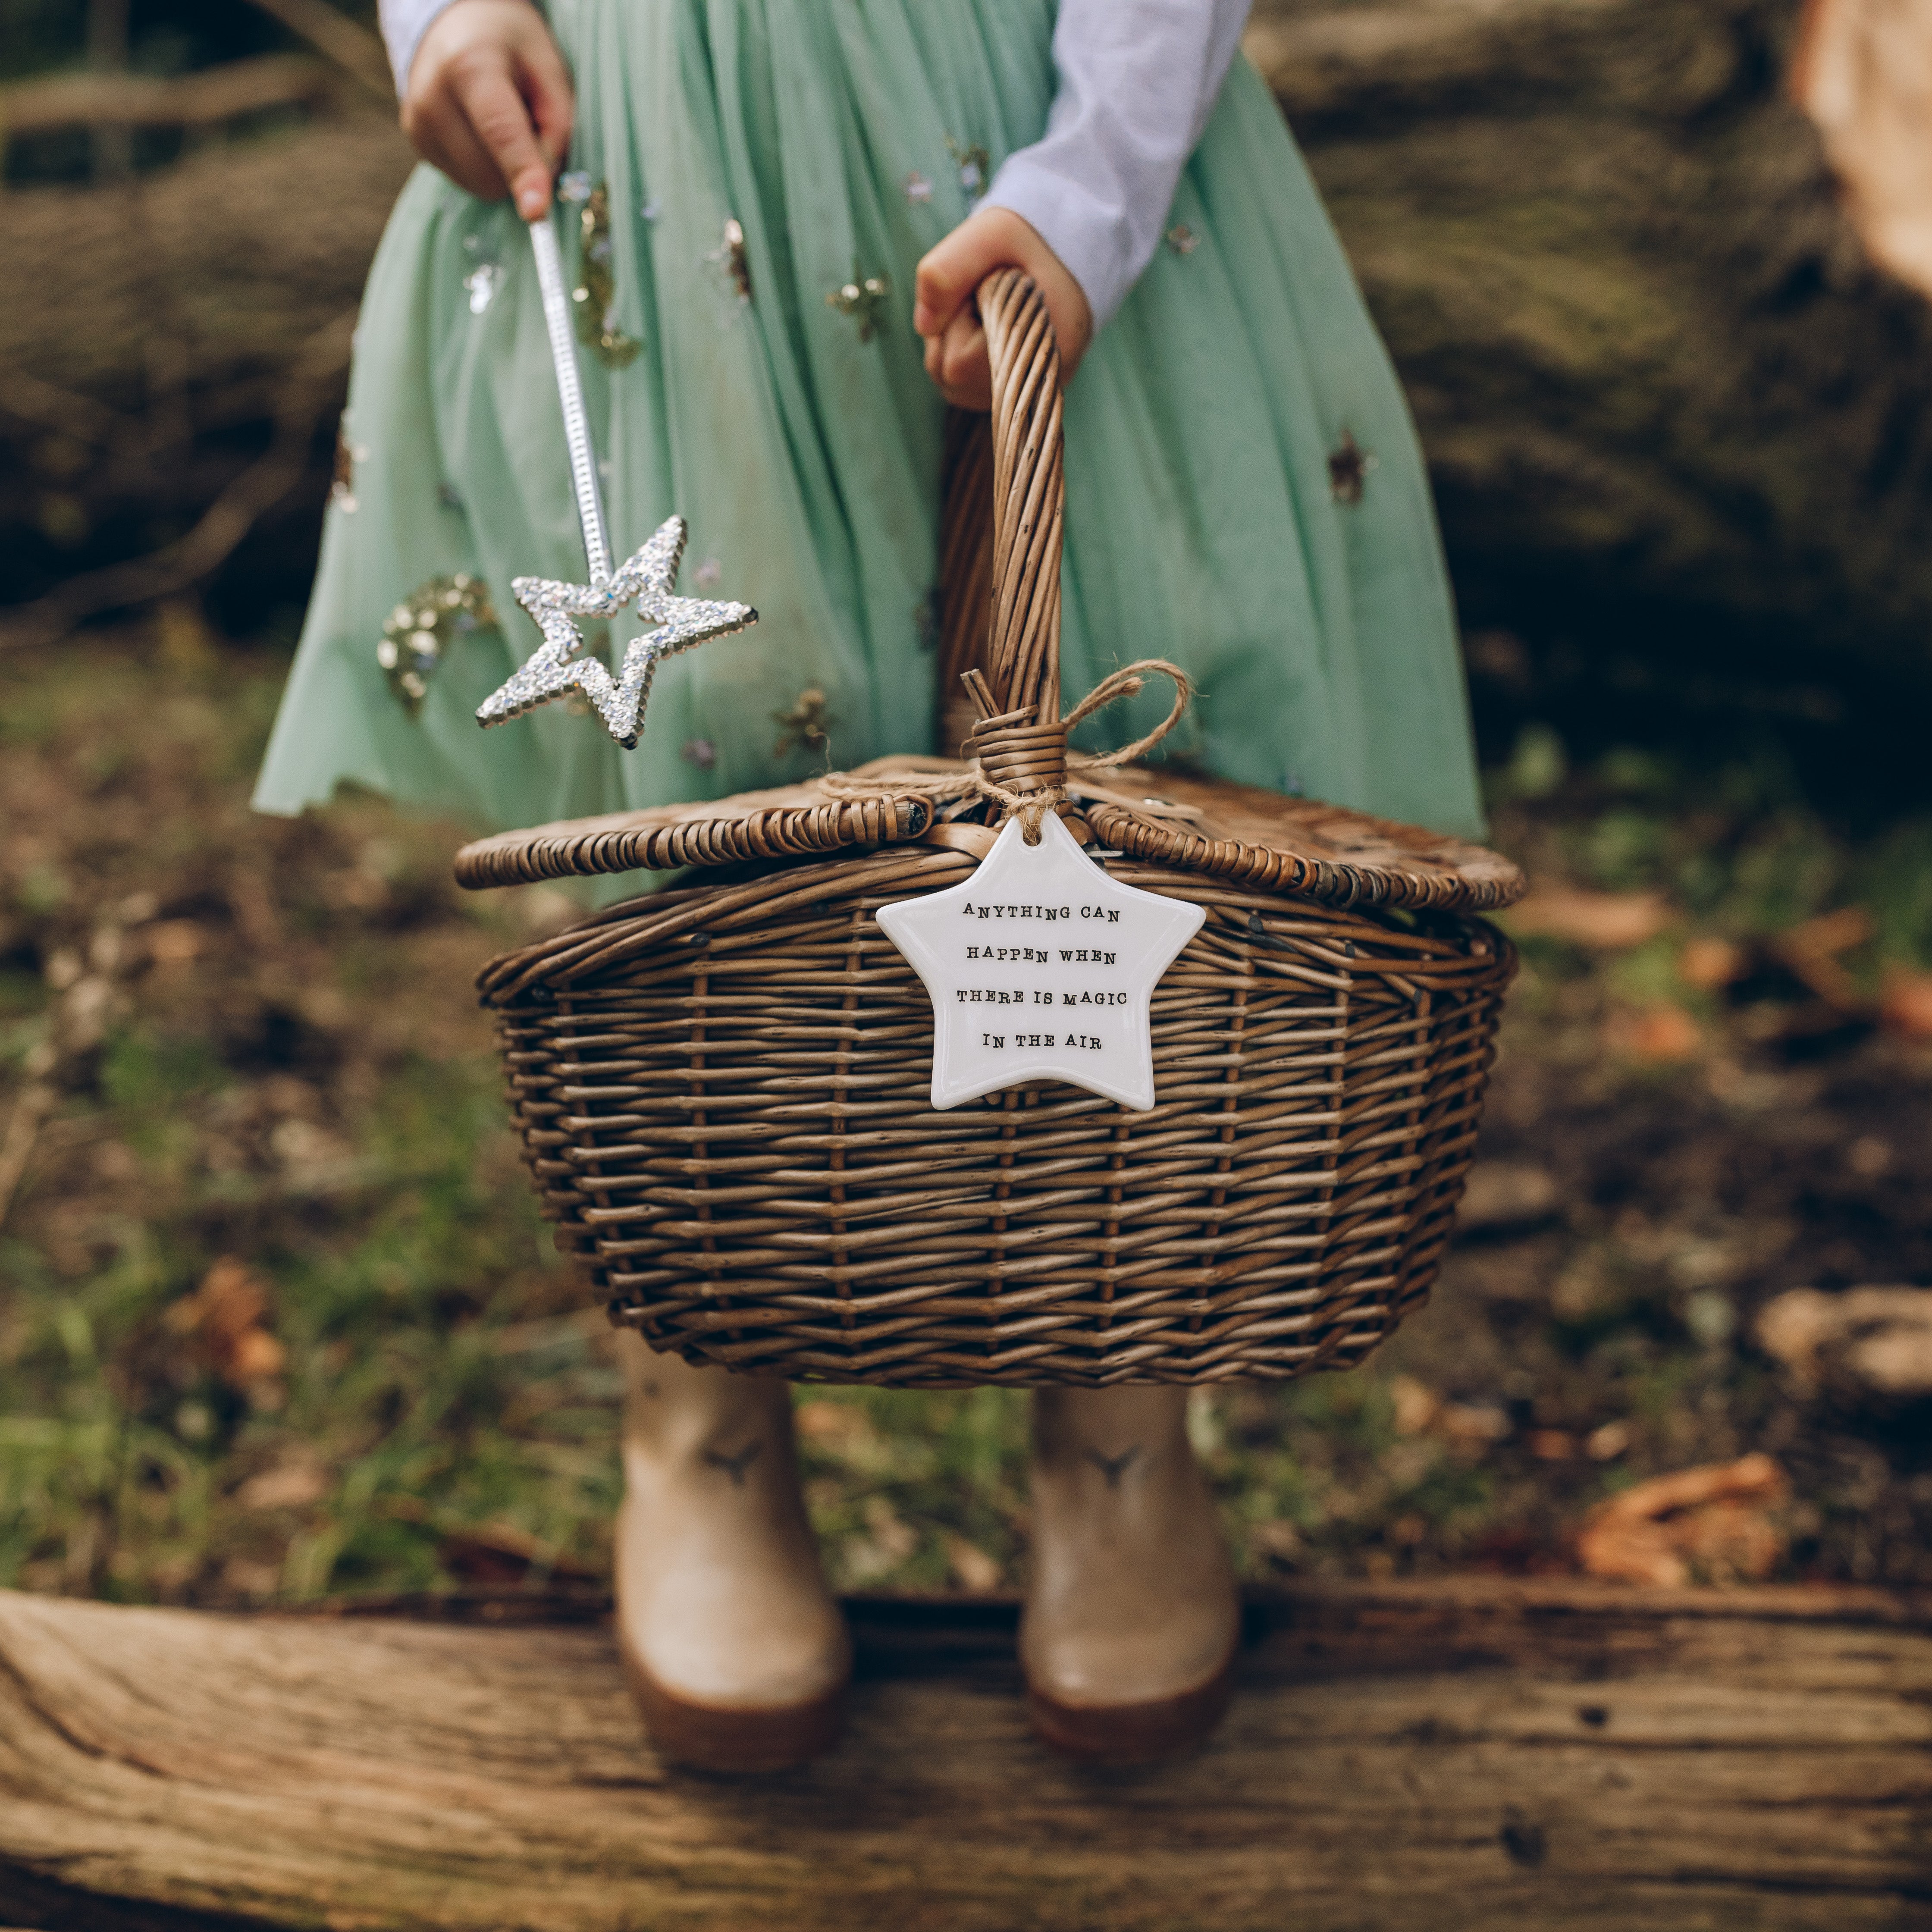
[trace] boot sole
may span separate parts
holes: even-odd
[[[1198,1687],[1166,1698],[1117,1705],[1070,1705],[1056,1700],[1028,1682],[1028,1708],[1034,1730],[1044,1742],[1064,1754],[1085,1762],[1129,1765],[1154,1762],[1178,1754],[1202,1743],[1220,1722],[1232,1697],[1236,1651],[1233,1647],[1214,1676]]]
[[[846,1715],[849,1679],[814,1700],[794,1705],[764,1708],[720,1707],[680,1697],[657,1682],[620,1636],[619,1648],[626,1677],[655,1745],[665,1758],[686,1766],[707,1771],[743,1774],[768,1774],[790,1769],[824,1754],[838,1741]]]

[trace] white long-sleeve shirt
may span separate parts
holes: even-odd
[[[1207,124],[1238,46],[1251,0],[1061,0],[1052,45],[1058,85],[1042,139],[1010,156],[997,172],[983,206],[1003,206],[1021,215],[1042,236],[1086,293],[1097,328],[1118,309],[1159,245],[1180,174]]]
[[[980,206],[1004,207],[1022,217],[1039,232],[1083,288],[1098,327],[1118,310],[1158,247],[1180,175],[1205,127],[1236,51],[1252,0],[1061,0],[1052,45],[1058,85],[1042,139],[1006,158]],[[452,0],[380,0],[381,26],[400,91],[424,32]]]

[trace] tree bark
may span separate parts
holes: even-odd
[[[1232,1718],[1202,1756],[1166,1768],[1111,1774],[1069,1766],[1028,1737],[1018,1693],[1010,1604],[875,1600],[854,1606],[862,1664],[849,1736],[829,1759],[784,1778],[724,1780],[669,1770],[644,1740],[602,1624],[512,1628],[133,1610],[0,1593],[0,1922],[95,1928],[220,1924],[601,1931],[601,1928],[904,1926],[911,1932],[1165,1932],[1198,1924],[1227,1932],[1361,1932],[1361,1928],[1875,1928],[1910,1924],[1926,1896],[1925,1831],[1932,1804],[1932,1634],[1924,1606],[1877,1591],[1654,1592],[1467,1579],[1372,1587],[1306,1584],[1251,1604],[1241,1688]]]
[[[1430,456],[1449,550],[1468,615],[1544,635],[1565,632],[1626,656],[1729,664],[1773,659],[1922,681],[1932,667],[1931,311],[1921,296],[1873,264],[1846,213],[1815,130],[1790,93],[1798,0],[1262,0],[1248,43],[1298,133],[1408,388]]]
[[[129,584],[121,608],[138,606],[168,574],[126,568],[182,538],[267,458],[278,485],[271,500],[250,503],[246,532],[194,576],[230,601],[232,620],[245,629],[304,598],[312,572],[347,372],[347,330],[332,326],[356,304],[378,238],[412,159],[389,115],[360,108],[298,130],[196,154],[169,168],[104,188],[44,188],[0,196],[0,254],[9,263],[8,302],[0,306],[0,542],[9,559],[5,598],[29,603],[68,579],[117,568]],[[0,610],[0,646],[14,635]]]
[[[1868,255],[1808,117],[1792,98],[1801,0],[1260,0],[1247,43],[1300,136],[1409,391],[1430,457],[1465,616],[1622,662],[1636,681],[1706,670],[1910,685],[1932,682],[1932,308]],[[112,190],[42,190],[0,199],[0,243],[13,269],[0,339],[0,432],[18,458],[0,497],[16,596],[148,548],[154,532],[190,523],[265,441],[282,376],[326,319],[352,303],[407,154],[394,129],[371,115],[204,155]],[[1856,177],[1859,143],[1846,136],[1845,45],[1874,45],[1896,66],[1927,38],[1845,21],[1924,8],[1925,0],[1816,0],[1838,22],[1801,78]],[[307,478],[265,522],[276,537],[224,567],[260,605],[299,598],[327,471],[321,436]],[[181,422],[185,395],[193,436],[158,450],[156,416]],[[1892,144],[1915,157],[1909,116]]]

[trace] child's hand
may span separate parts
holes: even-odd
[[[574,92],[561,56],[542,15],[526,0],[454,0],[424,32],[410,65],[400,116],[402,129],[419,153],[470,192],[488,201],[513,196],[518,214],[527,221],[543,214],[550,206],[553,178],[568,146],[574,111]]]
[[[992,207],[970,215],[926,255],[917,268],[914,327],[926,340],[925,369],[950,403],[963,409],[986,412],[992,405],[990,371],[985,333],[971,298],[982,278],[997,268],[1016,266],[1028,274],[1040,289],[1055,332],[1063,380],[1070,380],[1094,332],[1090,307],[1078,284],[1031,224],[1008,209]]]

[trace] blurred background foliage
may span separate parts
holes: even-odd
[[[1435,1569],[1932,1580],[1932,820],[1920,611],[1923,300],[1863,260],[1787,83],[1798,9],[1767,0],[1496,10],[1519,73],[1487,41],[1386,45],[1372,76],[1348,68],[1345,0],[1260,8],[1250,45],[1291,107],[1413,392],[1442,496],[1496,842],[1530,867],[1537,892],[1509,921],[1524,953],[1462,1229],[1433,1307],[1358,1374],[1198,1397],[1192,1419],[1248,1575]],[[615,1498],[618,1382],[605,1330],[535,1216],[468,980],[486,956],[573,916],[556,891],[459,895],[447,862],[464,828],[406,818],[361,796],[298,824],[251,819],[244,800],[292,644],[328,488],[356,288],[406,161],[374,68],[373,8],[309,0],[20,0],[0,12],[10,302],[0,320],[0,534],[10,562],[0,669],[0,1586],[238,1606],[344,1594],[600,1588]],[[844,1588],[1013,1588],[1027,1546],[1023,1398],[824,1389],[799,1394],[810,1502]],[[1611,218],[1680,307],[1648,335],[1588,310],[1592,287],[1635,287],[1634,256],[1581,263]],[[1505,125],[1591,166],[1631,142],[1622,196],[1523,168]],[[1743,403],[1690,451],[1684,400],[1740,342]],[[1708,1505],[1648,1514],[1650,1479],[1707,1471]],[[1492,150],[1544,197],[1540,214],[1501,206]],[[1776,230],[1747,274],[1707,229]],[[1699,166],[1712,193],[1664,211],[1656,182]],[[1611,53],[1537,38],[1588,28]]]
[[[98,8],[69,0],[12,0],[0,14],[0,76],[16,81],[106,59],[138,74],[170,76],[238,58],[294,49],[302,44],[281,22],[244,0],[136,0]],[[64,172],[57,173],[52,157],[21,156],[10,180],[61,178],[84,181],[92,178],[91,158],[78,144]],[[374,4],[350,4],[340,10],[373,28],[376,11]]]

